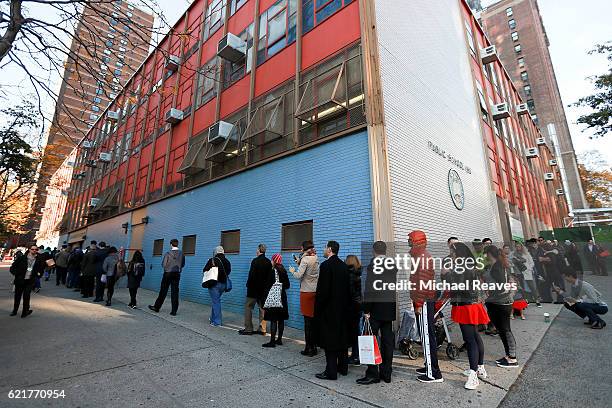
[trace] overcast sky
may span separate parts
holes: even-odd
[[[582,96],[591,94],[594,89],[586,77],[607,71],[607,61],[605,56],[587,54],[588,50],[593,48],[594,44],[612,40],[612,25],[609,20],[612,15],[612,0],[590,0],[586,1],[564,0],[539,0],[540,9],[550,42],[550,51],[575,148],[578,153],[588,150],[598,150],[607,158],[608,166],[612,165],[612,135],[593,140],[588,138],[593,134],[589,131],[582,132],[582,127],[575,124],[577,117],[588,110],[567,106]],[[19,95],[31,93],[24,78],[19,76],[19,71],[3,69],[0,79],[0,84],[6,90],[6,85],[20,85],[21,89],[14,88],[10,91],[14,96],[13,100],[17,101]],[[185,0],[157,0],[165,14],[167,21],[174,22],[180,17],[191,1]],[[482,0],[483,6],[494,3],[494,0]],[[52,112],[53,105],[52,101],[48,101],[49,108]],[[57,77],[50,80],[58,83]]]

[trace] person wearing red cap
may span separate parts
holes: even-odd
[[[421,340],[423,350],[425,367],[416,370],[419,382],[430,383],[444,382],[438,363],[437,356],[437,347],[434,329],[435,297],[435,290],[426,288],[426,284],[435,279],[435,275],[433,265],[433,260],[430,254],[427,250],[427,236],[423,231],[415,230],[409,234],[410,255],[414,259],[413,264],[415,268],[410,277],[411,287],[411,296],[418,321]]]
[[[264,317],[266,321],[270,322],[270,330],[271,338],[269,342],[262,344],[262,347],[274,347],[278,345],[282,345],[282,338],[284,330],[284,321],[289,318],[287,297],[286,290],[290,288],[290,283],[287,272],[282,263],[282,255],[278,253],[271,256],[271,261],[272,267],[264,278],[263,289],[263,293],[265,293],[264,303],[271,289],[276,282],[280,282],[282,285],[281,295],[282,307],[264,307]]]

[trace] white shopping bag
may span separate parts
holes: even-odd
[[[361,336],[358,336],[359,358],[361,364],[377,365],[382,363],[382,359],[376,336],[373,335],[368,319],[365,319],[363,332]]]
[[[214,266],[207,271],[205,271],[203,277],[202,281],[202,285],[204,288],[206,282],[213,281],[217,281],[218,279],[218,267]]]

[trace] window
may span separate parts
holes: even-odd
[[[488,109],[487,104],[484,98],[484,95],[482,87],[480,83],[476,82],[477,86],[477,90],[479,98],[479,102],[481,110],[481,118],[486,122],[488,122]]]
[[[126,14],[128,18],[132,18],[133,17],[133,13],[131,12],[127,12]]]
[[[522,50],[521,46],[522,45],[518,44],[514,46],[515,53],[520,54]]]
[[[525,65],[524,57],[519,57],[517,61],[519,68],[523,68]]]
[[[221,231],[221,245],[224,249],[225,253],[240,253],[240,230],[230,230],[228,231]]]
[[[101,98],[96,96],[96,97],[93,98],[93,102],[96,103],[101,103]]]
[[[91,120],[96,120],[98,119],[98,115],[92,113],[92,115],[91,113],[89,117],[90,119]]]
[[[100,108],[98,106],[94,105],[92,105],[91,110],[94,112],[99,112],[100,110]]]
[[[120,53],[121,52],[126,52],[126,48],[121,46],[119,48]]]
[[[111,99],[115,99],[117,96],[117,94],[115,93],[110,93],[109,96]]]
[[[529,99],[528,101],[527,99],[527,104],[530,111],[531,112],[533,112],[535,109],[535,104],[533,99]]]
[[[211,0],[206,13],[204,31],[205,39],[207,39],[223,25],[225,13],[225,0]]]
[[[253,23],[237,36],[247,43],[245,58],[235,63],[229,61],[225,61],[224,78],[224,88],[226,88],[246,75],[251,69],[251,63],[253,47],[253,36],[254,25]]]
[[[196,245],[196,235],[190,235],[188,236],[183,236],[182,243],[182,250],[185,256],[186,255],[195,255]]]
[[[114,39],[115,37],[115,35],[109,32],[108,34],[107,32],[107,37],[111,39]]]
[[[230,11],[230,15],[234,15],[247,1],[248,0],[231,0]]]
[[[212,99],[216,96],[216,87],[217,65],[217,56],[210,60],[210,61],[200,68],[198,78],[196,94],[197,102],[196,106],[199,107]]]
[[[528,75],[526,71],[522,71],[520,74],[522,81],[528,81]]]
[[[506,15],[509,17],[513,15],[513,12],[512,7],[508,7],[506,10]]]
[[[155,239],[153,243],[153,251],[152,256],[162,256],[164,247],[164,239]]]
[[[106,46],[111,47],[112,47],[114,43],[113,42],[112,40],[109,40],[105,42]]]
[[[301,243],[306,240],[313,240],[313,220],[304,221],[282,224],[282,229],[281,233],[282,237],[281,250],[299,250],[301,247]]]
[[[99,95],[103,94],[104,90],[103,92],[103,89],[99,88],[97,89],[96,90],[96,94]]]
[[[117,61],[115,65],[118,67],[123,67],[123,63],[119,61]]]
[[[518,32],[517,33],[516,31],[511,33],[511,37],[513,41],[518,41],[519,37]]]
[[[525,96],[530,97],[532,93],[531,92],[531,86],[529,85],[525,85],[524,88]]]
[[[103,60],[105,63],[110,63],[111,59],[110,57],[104,57]]]
[[[268,58],[277,53],[295,41],[296,31],[297,5],[295,1],[279,0],[260,15],[260,29],[258,45],[257,65],[261,64]]]
[[[104,54],[109,55],[111,55],[111,51],[108,49],[106,49],[102,52],[104,52]]]
[[[112,72],[114,72],[114,74],[119,76],[121,75],[121,71],[120,69],[116,69]]]
[[[514,19],[510,19],[508,22],[509,28],[511,29],[515,29],[516,27],[516,21]]]
[[[534,115],[531,115],[532,119],[537,126],[539,124],[539,120],[536,114],[532,114]]]
[[[303,33],[307,32],[333,14],[344,6],[348,5],[353,0],[302,0],[303,14]]]
[[[128,44],[126,40],[124,39],[122,39],[121,38],[120,43],[125,46],[126,45]]]

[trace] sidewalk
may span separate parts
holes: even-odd
[[[0,309],[6,312],[0,315],[0,366],[4,368],[0,374],[0,406],[94,406],[134,406],[141,403],[147,406],[218,406],[227,407],[257,405],[268,407],[287,406],[367,406],[396,407],[412,404],[424,407],[455,406],[497,406],[519,375],[523,365],[536,349],[550,324],[543,321],[542,313],[549,312],[554,319],[561,308],[557,305],[545,305],[541,310],[531,306],[526,312],[528,321],[513,321],[521,369],[509,370],[496,367],[491,362],[503,355],[503,347],[498,337],[483,336],[486,351],[485,362],[490,378],[476,391],[465,391],[462,371],[468,366],[465,352],[456,361],[449,361],[442,350],[439,354],[445,381],[440,384],[421,384],[415,380],[414,369],[422,365],[422,359],[412,360],[396,353],[392,383],[360,387],[354,381],[363,375],[365,367],[351,367],[347,376],[334,381],[317,380],[313,375],[324,370],[323,353],[312,359],[301,356],[303,332],[287,327],[283,346],[270,349],[260,347],[267,339],[261,336],[239,336],[236,331],[242,327],[242,316],[224,312],[224,328],[208,326],[209,306],[182,301],[176,318],[169,315],[169,295],[159,315],[145,308],[154,301],[157,293],[141,289],[138,294],[139,310],[126,308],[129,298],[128,289],[117,289],[112,308],[82,301],[78,293],[46,283],[41,292],[32,299],[34,314],[26,319],[8,317],[12,303],[6,270],[0,267]],[[9,389],[66,389],[66,400],[5,400]],[[456,326],[451,335],[456,343],[461,343],[459,330]],[[31,350],[34,358],[23,360],[23,348]]]

